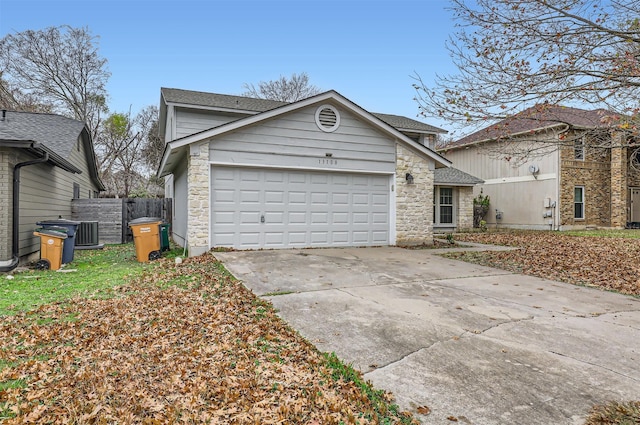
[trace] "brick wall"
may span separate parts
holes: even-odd
[[[587,148],[584,161],[574,160],[574,151],[570,148],[563,148],[560,152],[561,159],[560,180],[560,226],[600,226],[607,227],[611,225],[611,160],[609,154],[601,155],[591,152]],[[574,219],[574,190],[575,186],[584,186],[585,219]]]
[[[187,236],[189,255],[193,256],[201,255],[209,250],[209,225],[210,219],[209,215],[210,201],[209,197],[210,191],[210,181],[209,147],[208,142],[196,145],[191,145],[188,157],[188,178]]]
[[[12,183],[13,165],[8,163],[10,155],[8,150],[4,149],[0,149],[0,261],[12,260]]]
[[[434,188],[434,175],[432,162],[414,153],[400,144],[396,144],[396,245],[405,245],[428,244],[433,243],[433,224],[432,215]],[[408,172],[414,177],[414,184],[408,184],[405,177]]]

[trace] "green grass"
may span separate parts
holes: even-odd
[[[336,381],[342,380],[346,382],[353,382],[367,397],[373,405],[374,417],[367,418],[381,424],[390,424],[394,423],[407,424],[412,424],[412,417],[404,415],[400,412],[398,406],[390,403],[388,394],[381,390],[376,390],[369,381],[365,381],[360,373],[356,371],[353,367],[344,363],[337,357],[335,353],[323,353],[327,366],[331,369],[332,373],[330,378]],[[395,421],[399,419],[399,423]]]
[[[11,315],[31,310],[45,304],[67,300],[75,296],[90,297],[111,297],[111,288],[125,284],[133,277],[154,266],[154,263],[137,263],[135,255],[135,249],[132,243],[122,245],[108,245],[102,250],[79,250],[75,252],[74,261],[64,267],[63,271],[39,270],[28,270],[15,273],[11,279],[4,275],[0,275],[0,315]],[[174,257],[182,251],[179,249],[162,254],[166,257]]]
[[[571,236],[596,237],[621,238],[640,239],[640,229],[600,229],[598,230],[587,230],[565,231],[561,232],[561,234],[565,234]]]

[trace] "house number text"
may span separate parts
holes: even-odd
[[[336,159],[327,158],[323,158],[318,160],[320,165],[336,165],[338,164],[338,160]]]

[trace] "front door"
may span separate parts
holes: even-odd
[[[640,188],[630,188],[630,222],[640,222]]]

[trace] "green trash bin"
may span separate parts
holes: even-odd
[[[160,247],[161,252],[170,250],[169,233],[170,223],[161,223],[159,225]]]

